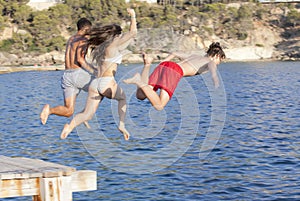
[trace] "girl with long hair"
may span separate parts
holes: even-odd
[[[95,113],[100,103],[104,97],[117,100],[118,102],[119,125],[118,126],[119,131],[124,135],[125,140],[128,140],[130,136],[129,132],[125,129],[126,101],[126,97],[124,91],[118,85],[114,77],[119,63],[120,65],[122,61],[122,50],[125,50],[132,40],[137,34],[137,30],[135,12],[134,10],[128,8],[127,11],[131,17],[130,30],[126,33],[122,33],[122,28],[118,25],[114,24],[92,28],[89,34],[88,46],[91,50],[91,55],[93,60],[96,64],[98,72],[96,73],[96,77],[91,83],[89,87],[88,97],[84,111],[78,114],[71,120],[70,124],[65,124],[61,135],[61,139],[65,139],[74,128],[84,122],[91,119]]]

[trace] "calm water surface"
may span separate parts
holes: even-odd
[[[66,140],[60,140],[59,136],[62,128],[70,119],[54,116],[50,116],[46,125],[42,126],[39,120],[39,114],[43,105],[48,102],[52,106],[64,103],[60,83],[61,71],[49,72],[23,72],[0,75],[1,101],[0,155],[37,158],[74,167],[80,170],[88,169],[97,171],[98,191],[73,193],[74,200],[88,201],[99,200],[265,200],[300,200],[300,70],[300,62],[257,62],[252,63],[225,63],[220,65],[219,71],[224,87],[225,101],[221,100],[226,114],[221,135],[213,139],[216,144],[206,157],[199,157],[200,149],[211,125],[211,114],[214,108],[211,103],[209,83],[204,82],[210,75],[186,78],[182,80],[172,99],[163,112],[155,112],[147,101],[137,101],[134,97],[134,86],[121,84],[128,98],[128,113],[126,121],[133,137],[126,143],[116,128],[117,116],[117,108],[116,101],[104,99],[99,108],[96,115],[90,122],[93,129],[89,130],[80,125]],[[120,67],[117,76],[117,81],[130,76],[142,66],[136,64]],[[76,112],[80,112],[84,106],[87,93],[81,93],[78,98]],[[0,200],[31,200],[30,196]]]

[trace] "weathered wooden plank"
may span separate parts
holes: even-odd
[[[53,177],[68,176],[72,174],[72,172],[76,171],[76,169],[75,168],[62,165],[49,162],[46,162],[42,160],[36,159],[23,158],[21,157],[12,158],[4,156],[0,156],[0,164],[2,164],[0,167],[0,178],[5,179],[23,178],[28,177],[26,178],[33,177],[40,177],[42,173],[43,178],[44,177]]]
[[[41,178],[40,181],[40,194],[39,196],[42,201],[72,201],[72,199],[71,176],[61,176],[63,177],[45,178]]]
[[[6,162],[2,162],[0,161],[1,166],[0,168],[0,172],[3,172],[12,171],[10,172],[20,170],[20,167],[13,165],[15,164],[10,164]]]
[[[45,185],[50,185],[48,181],[60,181],[63,183],[53,184],[57,187],[68,189],[66,190],[59,190],[60,193],[64,193],[66,191],[66,194],[69,194],[69,191],[74,192],[97,190],[97,175],[96,171],[86,170],[77,171],[72,173],[72,175],[68,177],[70,181],[65,177],[53,178],[34,178],[20,179],[4,180],[0,180],[0,198],[12,197],[25,196],[34,196],[34,201],[41,201],[43,197],[40,192]],[[45,194],[50,195],[50,191],[45,192]],[[44,184],[40,185],[40,184],[43,179]],[[56,193],[57,190],[52,192]],[[67,185],[68,188],[64,187]]]
[[[50,162],[48,162],[38,159],[33,159],[21,157],[11,157],[1,156],[0,154],[0,163],[6,165],[4,164],[10,165],[14,165],[14,166],[26,169],[37,169],[41,168],[50,167],[59,169],[74,170],[75,168],[54,163]],[[0,167],[0,171],[1,169],[3,167]]]
[[[81,171],[77,171],[72,174],[72,191],[75,192],[84,191],[97,190],[97,173],[96,171],[88,170],[79,170]]]
[[[63,165],[51,162],[44,161],[39,159],[21,158],[15,158],[20,161],[24,164],[30,164],[34,166],[34,167],[39,169],[41,168],[45,169],[43,168],[49,167],[51,170],[51,168],[63,170],[65,175],[66,174],[71,175],[72,171],[73,172],[77,170],[75,168]]]
[[[11,158],[3,155],[0,155],[0,162],[4,161],[8,159],[9,159]]]
[[[0,198],[14,197],[19,196],[27,196],[38,195],[39,193],[39,178],[31,178],[29,179],[25,179],[5,180],[0,180]]]
[[[20,171],[16,171],[12,172],[8,172],[0,173],[0,178],[1,180],[10,179],[19,179],[34,178],[38,177],[39,176],[32,177],[29,173],[25,173]],[[41,178],[42,174],[43,173],[40,173],[35,175],[40,175]]]

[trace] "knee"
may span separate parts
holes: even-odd
[[[74,113],[74,109],[72,108],[68,108],[65,114],[66,117],[71,117]]]
[[[160,104],[156,105],[153,105],[153,106],[156,110],[160,111],[164,109],[164,106]]]
[[[88,121],[92,119],[93,115],[94,114],[88,114],[86,117],[87,122]]]

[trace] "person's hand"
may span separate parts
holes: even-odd
[[[134,9],[128,8],[127,7],[127,11],[131,17],[135,17],[135,13]]]

